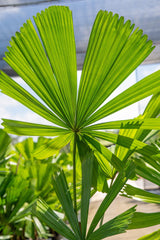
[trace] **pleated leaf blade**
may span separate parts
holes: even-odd
[[[62,205],[62,207],[69,222],[77,238],[77,240],[79,239],[80,240],[81,238],[81,234],[79,225],[77,216],[76,215],[74,210],[71,196],[70,192],[65,175],[63,171],[64,170],[60,170],[57,174],[53,179],[53,185],[57,196],[59,200]]]
[[[87,227],[87,223],[89,210],[89,203],[91,195],[92,178],[93,172],[93,167],[94,155],[93,153],[86,144],[81,141],[78,141],[78,149],[82,167],[82,183],[81,202],[81,225],[82,239],[85,239]]]
[[[119,158],[108,149],[105,147],[95,139],[92,137],[88,135],[84,135],[84,138],[87,143],[96,155],[97,151],[99,153],[97,154],[102,154],[103,158],[99,158],[96,160],[100,160],[99,163],[103,171],[107,174],[108,172],[107,168],[106,168],[108,164],[107,164],[108,162],[112,165],[119,171],[121,171],[123,169],[123,165]]]
[[[127,197],[142,201],[152,203],[160,204],[160,195],[146,191],[145,190],[134,187],[128,184],[126,184],[126,185],[123,189],[122,194],[123,196],[127,196]]]
[[[134,27],[129,20],[124,23],[124,18],[122,17],[119,18],[118,14],[113,15],[113,12],[100,11],[97,16],[94,23],[91,34],[85,59],[83,67],[78,96],[78,103],[77,107],[78,109],[77,120],[78,126],[82,126],[84,122],[104,101],[128,76],[150,53],[153,50],[151,41],[147,41],[147,36],[143,34],[142,30],[137,29],[133,31]],[[98,119],[97,114],[96,117],[91,119],[94,121]]]
[[[160,130],[160,118],[156,118],[150,117],[152,118],[148,118],[138,119],[140,118],[134,119],[122,120],[107,122],[98,124],[94,124],[90,126],[84,128],[82,131],[100,130],[115,129],[130,129],[151,130],[155,129],[156,130]]]
[[[12,39],[8,48],[8,52],[6,54],[5,60],[33,90],[48,107],[48,112],[51,108],[53,118],[49,120],[61,126],[65,123],[69,126],[73,126],[75,118],[76,99],[77,91],[77,76],[75,43],[72,18],[72,14],[68,7],[52,6],[38,14],[34,19],[40,35],[38,35],[31,20],[28,20]],[[20,86],[4,74],[1,74],[0,78],[2,83],[3,92],[11,96],[36,112],[37,110],[38,101]],[[21,99],[24,93],[25,100]],[[8,80],[8,85],[3,84]],[[41,108],[44,109],[41,103]]]
[[[2,119],[3,121],[2,126],[4,126],[5,130],[10,133],[13,134],[19,135],[34,136],[53,136],[62,135],[70,133],[70,132],[68,129],[56,127],[48,125],[38,124],[26,122],[13,120],[7,119]]]
[[[97,111],[86,121],[86,125],[90,124],[118,111],[130,105],[147,97],[151,95],[156,94],[160,91],[160,70],[146,77],[135,84],[111,100],[102,107]]]
[[[68,7],[61,7],[53,6],[55,7],[50,7],[36,16],[34,19],[45,48],[48,58],[53,70],[58,87],[62,97],[66,115],[69,114],[68,118],[73,123],[75,116],[76,99],[77,91],[77,78],[76,55],[76,49],[75,45],[73,25],[72,18],[72,13]]]
[[[73,136],[73,134],[71,133],[68,134],[60,136],[57,137],[47,141],[43,144],[35,149],[33,153],[34,157],[38,158],[39,159],[43,159],[49,157],[54,155],[52,154],[57,154],[60,150],[70,142]]]
[[[33,215],[37,217],[39,220],[43,222],[56,231],[68,239],[75,240],[77,239],[73,232],[71,230],[57,215],[45,202],[40,199],[33,205],[32,211]]]
[[[135,207],[133,207],[128,210],[114,218],[104,224],[91,234],[88,240],[95,239],[93,240],[98,240],[115,235],[126,232],[125,230],[127,230],[129,224],[132,220],[133,215],[135,212]]]
[[[138,175],[159,186],[160,186],[160,173],[159,169],[156,169],[150,166],[143,161],[139,159],[135,159],[136,170],[135,168],[135,170]]]
[[[113,201],[121,190],[125,184],[126,182],[132,174],[134,170],[135,167],[133,163],[128,163],[128,164],[124,170],[119,173],[112,186],[109,190],[106,196],[99,207],[93,219],[89,228],[87,237],[89,238],[91,234],[92,234],[98,223],[104,214],[104,213],[108,208]]]
[[[135,229],[144,228],[160,224],[160,212],[151,213],[135,212],[133,217],[132,220],[131,224],[128,227],[128,229]]]
[[[153,157],[151,156],[157,157],[155,156],[159,154],[159,150],[155,147],[142,142],[136,139],[129,137],[124,136],[119,134],[109,133],[97,131],[92,131],[90,134],[91,136],[108,141],[114,144],[118,144],[118,145],[126,148],[130,150],[132,150],[143,155],[144,156],[149,157],[147,156]]]

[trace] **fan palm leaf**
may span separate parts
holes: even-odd
[[[124,18],[110,12],[100,11],[97,16],[92,30],[84,63],[77,97],[77,79],[76,56],[76,51],[72,18],[72,12],[66,7],[53,6],[43,11],[34,18],[39,34],[38,35],[31,20],[27,21],[11,40],[5,60],[32,89],[37,96],[33,96],[8,76],[2,72],[0,76],[0,88],[4,93],[17,100],[38,114],[61,128],[53,128],[49,126],[37,125],[29,125],[11,120],[9,121],[4,119],[4,126],[10,132],[17,134],[27,134],[27,130],[22,129],[22,124],[24,124],[24,128],[28,130],[28,135],[46,135],[45,128],[53,136],[63,133],[67,130],[81,134],[79,130],[92,123],[146,97],[154,94],[160,91],[160,71],[158,71],[140,81],[101,107],[101,105],[110,95],[126,78],[149,54],[153,49],[152,42],[147,40],[147,36],[140,30],[134,28],[130,21],[124,22]],[[130,124],[125,119],[125,122],[121,121],[121,127],[125,124],[125,128],[130,128]],[[147,122],[146,129],[150,127],[154,128],[156,125],[151,123]],[[95,129],[100,130],[101,126],[97,125]],[[113,125],[106,127],[107,128],[113,128]],[[88,133],[93,129],[89,128]],[[119,125],[115,128],[121,128]],[[18,132],[19,127],[22,130]],[[32,134],[29,129],[32,128]],[[160,119],[156,119],[158,123]]]

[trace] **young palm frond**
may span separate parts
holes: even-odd
[[[152,42],[147,40],[147,36],[143,34],[142,30],[135,29],[129,20],[124,23],[124,18],[110,12],[100,11],[97,16],[92,30],[84,63],[77,97],[77,82],[76,51],[71,11],[66,7],[53,6],[43,11],[34,18],[35,23],[38,29],[41,41],[30,19],[27,21],[11,41],[6,54],[5,60],[17,73],[33,90],[40,100],[33,96],[3,72],[1,72],[0,79],[0,87],[3,93],[17,100],[33,111],[58,126],[51,126],[4,119],[2,124],[9,133],[20,135],[57,136],[65,136],[53,139],[53,145],[61,148],[69,142],[74,137],[74,133],[79,136],[87,140],[85,136],[89,135],[92,139],[97,130],[114,129],[140,129],[160,129],[160,119],[148,119],[130,120],[111,122],[103,124],[94,125],[95,122],[115,112],[144,98],[160,91],[160,70],[154,73],[135,84],[101,107],[101,105],[110,95],[126,78],[150,53],[153,49]],[[52,150],[52,142],[48,149]]]

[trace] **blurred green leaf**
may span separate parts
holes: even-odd
[[[10,239],[14,236],[10,235],[5,235],[7,236],[0,236],[0,239],[3,240]]]
[[[150,234],[144,236],[138,239],[139,240],[159,240],[160,232],[160,230],[158,230]]]

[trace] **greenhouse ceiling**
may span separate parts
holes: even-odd
[[[85,54],[90,33],[93,23],[97,13],[101,9],[111,11],[120,15],[124,16],[126,20],[130,18],[133,23],[143,29],[144,33],[147,34],[156,46],[155,50],[152,53],[145,61],[145,63],[155,63],[160,62],[160,0],[154,0],[151,1],[147,0],[80,0],[58,0],[60,1],[46,0],[0,0],[0,28],[1,32],[0,37],[0,69],[6,72],[11,75],[16,75],[7,65],[3,60],[4,54],[9,43],[11,36],[14,36],[16,31],[18,31],[23,24],[28,18],[32,18],[32,16],[51,5],[64,5],[69,6],[73,13],[74,28],[76,41],[77,61],[78,69],[82,69]]]

